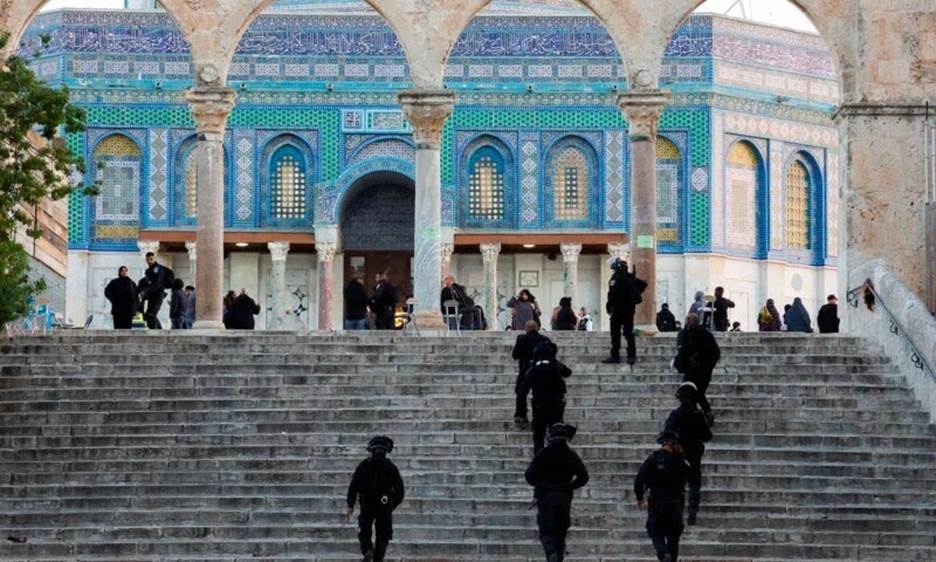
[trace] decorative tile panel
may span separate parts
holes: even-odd
[[[784,213],[783,186],[784,182],[783,175],[783,143],[771,141],[770,146],[769,179],[770,199],[770,250],[782,250],[784,246]]]
[[[236,222],[247,222],[254,218],[254,197],[255,187],[254,183],[255,163],[255,131],[248,129],[236,129],[234,134],[235,170],[234,193],[234,217]]]
[[[539,226],[539,189],[538,174],[540,158],[539,132],[525,131],[520,133],[519,141],[520,145],[520,218],[521,226]]]
[[[352,155],[348,165],[353,165],[372,158],[392,158],[394,159],[415,162],[415,148],[410,143],[398,138],[394,138],[380,139],[378,136],[377,140],[370,142],[358,150]]]
[[[149,186],[149,222],[154,225],[168,223],[169,214],[168,157],[168,130],[164,128],[155,128],[150,130],[150,163]]]
[[[625,180],[624,151],[626,139],[623,131],[610,131],[606,133],[605,158],[606,222],[611,223],[623,223],[625,216],[625,201],[624,190]]]

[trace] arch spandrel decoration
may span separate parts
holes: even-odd
[[[339,224],[339,213],[352,186],[360,179],[371,174],[381,172],[389,172],[399,174],[415,181],[415,163],[393,158],[372,158],[349,167],[332,183],[321,182],[315,186],[315,226],[334,226]]]
[[[597,228],[598,224],[598,201],[601,196],[600,183],[602,172],[596,147],[582,136],[573,134],[568,134],[558,138],[546,150],[543,185],[544,189],[545,227]]]
[[[728,247],[739,251],[752,253],[760,249],[764,237],[759,224],[759,211],[764,187],[763,156],[755,145],[747,140],[738,140],[731,145],[726,156],[725,176],[726,226],[726,243]]]
[[[265,143],[260,160],[260,218],[262,227],[297,227],[308,226],[311,221],[313,202],[313,187],[317,178],[316,160],[313,149],[304,139],[292,134],[280,134]]]
[[[128,134],[98,131],[89,135],[93,142],[93,148],[91,152],[92,169],[96,170],[95,179],[99,184],[100,194],[88,200],[91,206],[90,239],[93,246],[103,249],[135,246],[139,232],[140,210],[145,175],[144,164],[144,149],[137,138],[132,138]]]
[[[488,228],[511,228],[515,226],[515,203],[516,191],[514,154],[510,146],[501,139],[492,135],[484,134],[476,136],[469,142],[462,145],[459,160],[460,179],[458,192],[459,210],[459,224],[465,227]]]

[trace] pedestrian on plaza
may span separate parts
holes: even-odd
[[[827,298],[827,303],[821,307],[817,317],[817,323],[820,333],[839,333],[840,320],[838,316],[837,299],[835,295],[829,295]]]
[[[524,330],[528,322],[532,320],[536,322],[538,326],[541,324],[540,319],[541,312],[534,296],[528,289],[522,289],[516,297],[512,297],[507,301],[506,306],[513,310],[511,330]]]
[[[534,350],[533,363],[526,373],[519,393],[524,399],[531,390],[532,394],[533,417],[532,421],[534,454],[543,448],[547,428],[554,424],[562,422],[564,417],[566,386],[565,381],[572,373],[568,367],[556,358],[558,349],[554,343],[546,341],[538,344]]]
[[[573,331],[577,328],[578,319],[572,307],[572,300],[569,296],[561,298],[558,306],[553,315],[551,325],[551,329],[557,331]]]
[[[670,413],[664,424],[664,431],[673,433],[679,436],[682,449],[690,468],[688,476],[689,491],[688,514],[687,522],[690,526],[696,524],[701,499],[702,461],[705,449],[705,443],[711,440],[713,436],[708,420],[698,404],[698,391],[696,385],[691,382],[684,382],[677,390],[676,397],[681,405]]]
[[[376,274],[376,284],[371,296],[369,306],[371,310],[375,315],[375,328],[379,330],[391,330],[395,328],[395,309],[397,298],[397,290],[388,279],[388,270]]]
[[[470,330],[482,330],[486,328],[482,309],[473,300],[464,286],[457,284],[453,275],[449,274],[443,278],[443,287],[440,293],[440,306],[442,313],[446,315],[446,302],[452,301],[456,302],[456,311],[460,318],[459,329]],[[450,324],[449,329],[455,330],[456,326]]]
[[[808,333],[812,333],[813,331],[809,314],[802,302],[801,297],[796,297],[793,302],[790,308],[784,315],[784,321],[788,332]]]
[[[393,538],[392,513],[402,503],[405,494],[403,481],[397,466],[386,457],[393,450],[393,441],[387,436],[376,436],[370,440],[367,449],[371,456],[360,463],[355,471],[347,492],[347,521],[351,523],[355,505],[360,499],[359,532],[358,537],[364,562],[383,562],[388,545]]]
[[[701,318],[703,318],[705,312],[706,304],[704,300],[705,295],[703,291],[696,291],[694,295],[694,300],[690,307],[688,314],[695,314]]]
[[[682,452],[677,434],[665,431],[660,434],[657,441],[662,447],[650,455],[640,467],[634,483],[634,491],[638,509],[642,510],[647,509],[648,514],[646,528],[660,562],[678,562],[679,544],[683,529],[683,509],[685,498],[685,488],[689,473],[689,466]],[[645,504],[644,497],[649,489],[649,497]]]
[[[736,333],[741,333],[742,331],[741,327],[741,323],[737,321],[736,321],[732,323],[732,326],[729,332]]]
[[[146,307],[145,317],[148,329],[162,329],[162,325],[158,318],[159,311],[165,298],[165,291],[171,288],[174,280],[174,275],[171,269],[159,264],[153,252],[147,252],[145,257],[147,265],[144,276],[148,281],[147,291],[140,297],[147,302]]]
[[[764,332],[779,332],[782,328],[782,321],[778,310],[777,310],[773,299],[767,299],[765,306],[760,311],[758,317],[758,323],[759,331]]]
[[[586,307],[581,307],[578,316],[577,330],[589,332],[594,331],[594,323],[592,317],[590,313]]]
[[[185,288],[184,322],[183,329],[192,329],[196,319],[196,294],[194,286],[188,285]]]
[[[610,322],[611,334],[611,349],[610,356],[601,362],[608,364],[615,364],[621,361],[620,355],[621,339],[622,331],[627,343],[627,363],[632,366],[636,363],[636,344],[633,331],[636,306],[642,302],[642,294],[648,284],[628,271],[628,263],[616,257],[609,260],[611,268],[614,272],[609,282],[606,309],[611,316]]]
[[[171,326],[173,330],[179,330],[184,328],[185,308],[185,300],[184,289],[185,285],[182,279],[176,278],[173,282],[170,297],[170,308],[169,312],[170,316]]]
[[[548,562],[562,562],[565,556],[567,535],[571,522],[570,512],[574,491],[586,485],[589,480],[589,475],[585,466],[580,457],[569,447],[569,443],[576,433],[576,427],[563,423],[556,423],[549,427],[549,444],[535,455],[525,473],[525,479],[534,489],[534,495],[537,508],[537,521],[539,536]]]
[[[359,275],[353,278],[345,288],[343,294],[345,302],[345,309],[344,330],[367,330],[367,309],[369,298],[363,283],[363,278]]]
[[[233,312],[234,304],[237,298],[237,294],[233,290],[229,290],[226,294],[223,300],[223,323],[226,329],[234,329],[233,320]]]
[[[699,317],[694,314],[689,314],[686,319],[685,327],[677,336],[677,354],[672,365],[682,374],[684,382],[693,382],[698,390],[697,399],[711,425],[714,419],[710,404],[706,397],[706,391],[711,381],[713,371],[720,358],[720,349],[713,335],[700,325]]]
[[[511,356],[518,362],[518,374],[515,384],[516,403],[514,417],[514,422],[519,426],[524,426],[528,424],[527,411],[527,393],[521,394],[521,390],[524,386],[524,377],[532,365],[534,352],[539,344],[550,341],[548,337],[539,332],[539,326],[536,321],[531,319],[527,321],[524,334],[518,335]]]
[[[676,332],[676,319],[673,313],[670,311],[668,303],[663,303],[659,312],[657,313],[656,322],[657,329],[662,333],[669,332]]]
[[[120,266],[118,270],[118,277],[110,281],[105,289],[105,297],[111,304],[114,329],[131,329],[133,318],[137,313],[139,306],[137,286],[130,278],[127,266]]]
[[[728,309],[736,306],[734,302],[724,297],[724,288],[720,286],[715,288],[715,299],[713,304],[714,312],[713,322],[715,331],[722,332],[728,331],[730,324],[728,316]]]
[[[246,289],[242,288],[240,293],[234,301],[230,314],[231,318],[231,328],[237,330],[254,330],[255,326],[255,321],[254,316],[259,314],[261,310],[260,305],[253,300],[247,293]]]

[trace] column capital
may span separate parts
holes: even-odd
[[[454,109],[455,94],[447,90],[417,90],[404,91],[398,95],[398,99],[404,115],[413,127],[413,135],[417,148],[440,149],[442,129],[446,120]]]
[[[158,254],[160,243],[159,241],[138,241],[137,245],[140,253],[144,255],[150,252]]]
[[[196,125],[196,129],[200,137],[204,136],[205,140],[220,140],[220,136],[225,132],[228,117],[233,109],[236,96],[236,92],[231,88],[219,86],[197,86],[185,91],[184,98],[188,103]]]
[[[608,254],[612,257],[617,257],[623,260],[627,260],[629,256],[629,244],[608,244],[607,247]]]
[[[655,139],[658,131],[660,116],[670,97],[668,93],[657,90],[637,92],[620,94],[617,101],[619,108],[627,117],[630,135],[632,139]]]
[[[185,244],[186,251],[189,257],[189,258],[193,260],[197,258],[197,243],[193,241],[186,241]]]
[[[480,249],[482,256],[484,263],[495,261],[497,258],[501,250],[501,244],[496,243],[494,244],[481,244]]]
[[[290,249],[290,242],[282,242],[274,241],[267,244],[269,250],[273,261],[284,261],[287,259],[287,255]],[[318,249],[318,245],[316,245],[316,249]]]
[[[582,244],[560,244],[560,250],[562,254],[564,262],[569,263],[577,263],[582,249]]]
[[[337,244],[332,242],[316,242],[315,247],[319,262],[333,262],[337,249]]]
[[[441,252],[442,260],[446,262],[450,261],[454,253],[455,247],[454,243],[441,243]]]

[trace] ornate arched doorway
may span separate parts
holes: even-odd
[[[411,274],[414,242],[415,200],[413,180],[403,175],[390,172],[376,172],[360,178],[351,188],[339,216],[343,252],[345,257],[344,270],[345,280],[349,281],[356,276],[362,276],[369,291],[373,288],[376,274],[389,269],[389,278],[392,284],[397,287],[401,305],[406,297],[412,294],[413,286]]]

